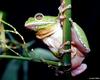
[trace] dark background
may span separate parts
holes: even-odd
[[[99,61],[100,59],[99,54],[100,56],[99,49],[99,42],[100,34],[99,27],[100,20],[99,22],[100,12],[100,8],[99,10],[100,5],[99,0],[72,0],[72,16],[73,20],[79,24],[84,30],[86,34],[90,45],[91,51],[83,62],[87,63],[88,67],[86,71],[78,76],[72,79],[75,80],[85,80],[91,78],[100,78],[100,68]],[[41,12],[45,15],[57,16],[58,12],[58,8],[60,4],[60,1],[58,0],[22,0],[0,0],[0,10],[5,11],[7,14],[7,21],[11,24],[16,27],[16,28],[24,37],[26,41],[30,41],[30,40],[34,39],[34,37],[33,32],[30,31],[25,28],[24,29],[24,24],[28,17],[29,18],[30,16],[34,16],[37,12]],[[44,80],[47,80],[55,78],[55,77],[52,71],[49,70],[46,65],[38,64],[39,63],[34,63],[30,62],[29,65],[29,80],[33,80],[34,79],[38,80],[40,78]],[[2,76],[3,69],[5,68],[6,64],[5,65],[6,61],[5,59],[3,62],[0,62],[0,73]],[[34,46],[45,46],[40,42],[41,43]],[[21,77],[22,73],[21,69],[18,76]],[[18,78],[21,80],[22,80],[22,78]]]

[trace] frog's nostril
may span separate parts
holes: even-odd
[[[38,20],[40,20],[45,16],[41,13],[37,13],[35,16],[35,18]]]

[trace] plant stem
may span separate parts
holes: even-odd
[[[63,32],[63,40],[64,42],[69,41],[71,41],[71,25],[69,21],[69,18],[71,18],[71,9],[67,9],[69,10],[66,10],[65,15],[66,16],[66,20],[64,21]],[[66,65],[72,62],[69,60],[71,60],[70,56],[70,52],[68,53],[66,53],[63,58],[64,66],[68,66]],[[71,4],[71,0],[64,0],[65,4],[67,5]],[[71,45],[67,45],[65,48],[66,50],[71,49]]]
[[[52,61],[48,60],[44,60],[43,62],[48,64],[49,65],[58,66],[62,65],[61,62]]]
[[[0,11],[0,45],[2,50],[5,51],[6,51],[5,45],[6,43],[6,39],[5,32],[3,32],[4,28],[4,26],[1,21],[3,18],[4,20],[5,13],[2,11]],[[3,42],[3,43],[2,44],[2,42]]]
[[[28,60],[29,61],[33,59],[31,58],[19,56],[14,56],[10,55],[12,56],[8,55],[0,55],[0,58],[12,59],[23,60]]]
[[[71,25],[69,21],[69,18],[71,18],[71,9],[67,9],[69,10],[66,10],[64,14],[66,17],[65,22],[64,20],[63,33],[63,42],[70,41],[71,43]],[[62,60],[63,64],[65,70],[68,68],[66,67],[70,68],[71,68],[71,52],[66,52],[68,53],[64,53],[66,54],[64,55]],[[64,73],[64,75],[66,80],[71,80],[71,75],[70,71],[65,71],[65,75]],[[71,6],[71,0],[61,0],[61,2],[64,1],[67,7],[70,3]],[[65,45],[65,50],[71,49],[71,45],[67,45],[66,47]],[[70,64],[70,66],[68,67],[68,64]]]

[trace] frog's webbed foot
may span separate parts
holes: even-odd
[[[71,9],[71,4],[70,4],[66,6],[64,1],[63,1],[58,9],[59,11],[59,13],[63,14],[66,10]]]
[[[69,45],[70,45],[70,41],[66,41],[68,42],[64,42],[60,47],[58,51],[59,53],[59,57],[61,57],[67,53],[72,51],[70,50],[72,49],[68,49],[66,50],[65,51],[64,46]]]
[[[64,1],[63,1],[58,9],[59,11],[59,18],[62,26],[63,24],[63,23],[66,18],[66,16],[64,16],[64,12],[69,9],[71,8],[71,4],[70,4],[66,6]]]

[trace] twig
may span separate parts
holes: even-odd
[[[32,60],[32,58],[19,56],[14,56],[10,55],[12,56],[8,55],[0,55],[0,58],[12,59],[23,60],[28,60],[28,61]]]
[[[63,42],[70,41],[71,41],[71,25],[69,21],[69,18],[71,18],[71,9],[67,9],[69,10],[66,10],[64,14],[66,17],[65,22],[64,20],[63,31]],[[71,68],[71,52],[67,52],[69,53],[65,53],[65,55],[64,55],[62,60],[63,66],[65,68],[63,68],[65,71],[64,77],[66,77],[63,79],[67,80],[71,80],[71,72],[70,71],[66,71],[67,67],[69,66],[69,70]],[[67,7],[70,3],[71,5],[71,0],[61,0],[61,2],[65,2],[65,4]],[[65,45],[65,50],[71,49],[71,45],[67,45],[66,47]],[[70,66],[68,65],[69,63],[70,65]]]

